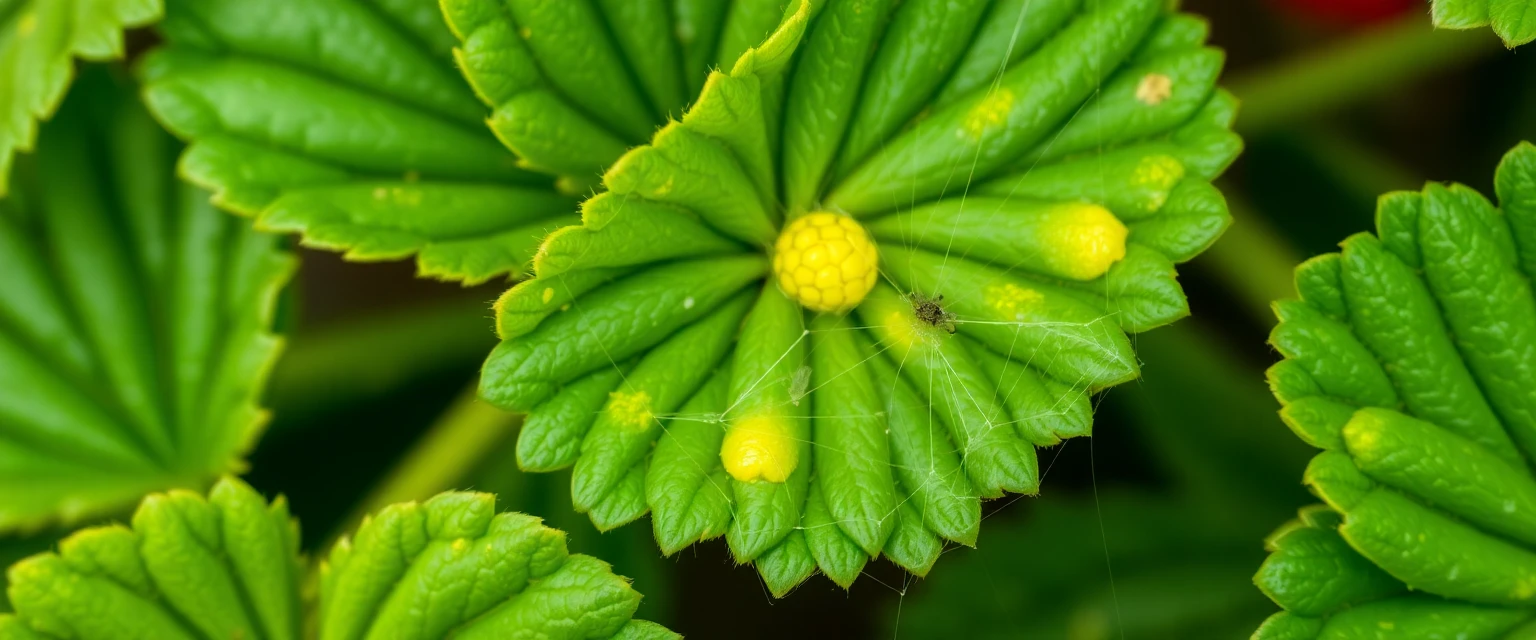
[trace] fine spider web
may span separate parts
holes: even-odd
[[[772,367],[750,385],[748,389],[730,400],[726,409],[720,412],[694,413],[673,412],[655,414],[653,419],[657,420],[664,437],[668,432],[667,425],[673,421],[703,422],[718,425],[724,430],[728,417],[732,412],[750,393],[763,385],[774,384],[784,384],[791,389],[791,402],[797,404],[805,399],[814,398],[816,388],[807,388],[805,377],[809,370],[804,366],[800,367],[789,377],[773,378],[769,377],[781,362],[819,331],[805,328],[793,343],[780,355]],[[942,355],[936,353],[939,359],[928,363],[930,371],[943,372],[942,376],[929,375],[927,394],[944,393],[952,403],[969,403],[974,407],[981,406],[981,400],[970,396],[970,392],[956,381],[961,375]],[[1104,547],[1106,568],[1109,578],[1110,591],[1115,611],[1115,624],[1123,638],[1125,629],[1119,624],[1122,618],[1118,598],[1116,593],[1107,539],[1099,504],[1096,469],[1094,465],[1092,438],[1088,441],[1090,469],[1095,509],[1099,516],[1101,543]],[[903,571],[901,582],[894,584],[881,580],[870,572],[867,565],[860,575],[860,580],[877,584],[897,595],[894,629],[899,638],[901,611],[905,598],[918,577]],[[1029,17],[1033,0],[1026,0],[1016,18],[1007,51],[987,90],[989,95],[998,91],[1019,36]],[[993,403],[1003,408],[1004,416],[990,416],[986,430],[1002,428],[1012,429],[1017,420],[1007,419],[1007,409],[999,401],[1014,390],[997,388],[992,399]],[[971,186],[976,178],[976,169],[980,159],[980,145],[964,175],[964,184],[960,185],[959,196],[961,209],[965,207]],[[957,315],[953,319],[958,332],[963,332],[966,324],[999,324],[1020,327],[1061,323],[1003,322],[991,321]],[[1049,149],[1060,135],[1066,124],[1076,120],[1084,108],[1098,96],[1102,87],[1102,81],[1070,117],[1058,127],[1050,140],[1045,142],[1045,148]],[[928,407],[930,428],[941,437],[929,438],[931,447],[935,442],[949,442],[949,431],[940,423],[930,402]],[[904,290],[881,265],[880,278],[892,287],[906,295],[917,293],[929,295],[941,294],[944,289],[942,278],[935,291],[917,292]],[[1038,475],[1043,490],[1045,480],[1064,450],[1068,440],[1063,440],[1050,457],[1048,462]],[[1020,500],[1029,496],[1025,494],[1016,494],[1003,497],[1004,502],[981,517],[983,521],[1007,509]],[[1087,393],[1087,384],[1081,376],[1071,387],[1071,393],[1064,395],[1048,414],[1059,413],[1060,403],[1078,393]],[[861,366],[875,358],[887,357],[888,347],[881,346],[878,341],[870,340],[874,345],[874,350],[854,366]],[[718,460],[698,460],[690,458],[690,462],[706,477],[716,468]],[[813,437],[810,442],[812,459],[820,452],[836,452],[846,454],[850,452],[831,449],[827,445],[816,443]],[[961,260],[970,258],[968,250],[956,254],[952,245],[945,249],[942,264],[947,265],[952,254]],[[895,508],[913,499],[915,494],[902,491],[896,506],[882,518],[896,517]],[[813,421],[818,418],[846,417],[881,418],[881,414],[871,415],[847,416],[820,415],[813,413],[805,416],[804,420]],[[1018,345],[1015,341],[1004,356],[1012,363],[1030,365],[1032,360],[1017,361],[1012,358]],[[855,325],[821,331],[869,331],[871,326]],[[998,264],[989,260],[977,262],[986,266],[994,266],[1010,272],[1014,265]],[[898,380],[902,379],[907,361],[894,361]],[[1091,324],[1112,321],[1114,314],[1109,313],[1082,324]],[[603,347],[610,363],[624,378],[623,369]],[[907,204],[909,208],[917,204],[915,181]],[[941,558],[960,547],[946,543],[941,553]],[[960,450],[963,466],[955,472],[963,475],[968,451]],[[774,602],[774,598],[763,584],[763,596],[770,605]],[[1079,12],[1091,11],[1090,6],[1099,4],[1093,0],[1087,0]],[[712,481],[705,484],[721,492],[729,491],[729,487],[721,487]],[[1031,344],[1030,353],[1040,353],[1045,344]],[[1110,276],[1105,276],[1105,295],[1111,294]],[[573,309],[579,307],[581,300],[580,296],[575,296],[570,303]],[[847,373],[846,369],[831,376],[823,385]],[[907,235],[907,237],[925,237],[932,229],[922,229],[922,236]],[[1004,215],[998,207],[991,212],[990,216]],[[732,501],[732,520],[736,518],[736,504]],[[835,521],[822,526],[834,526],[843,521]],[[1011,193],[1001,199],[1006,202],[1013,197]],[[1101,396],[1093,400],[1095,411]],[[771,279],[762,286],[775,286]],[[788,490],[788,483],[780,486],[780,490]],[[1032,164],[1024,173],[1031,171],[1036,167]],[[952,165],[950,175],[957,174]],[[815,343],[811,341],[810,349],[815,349]],[[812,464],[808,459],[800,464]],[[797,524],[795,528],[803,530],[803,526]],[[1102,141],[1098,151],[1103,152]],[[893,471],[897,466],[891,462]],[[1027,580],[1028,576],[1016,578]],[[946,184],[945,193],[950,192]],[[1101,179],[1105,172],[1101,169]],[[909,491],[913,488],[901,487]],[[891,394],[888,388],[887,397]]]

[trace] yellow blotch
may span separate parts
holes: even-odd
[[[552,287],[547,287],[542,290],[541,296],[542,302],[546,304],[550,302],[553,297],[555,292]]]
[[[1379,429],[1360,428],[1355,429],[1348,429],[1347,437],[1348,449],[1353,452],[1363,452],[1375,449],[1378,447],[1381,435]]]
[[[1350,418],[1343,430],[1343,434],[1347,449],[1353,453],[1363,453],[1380,447],[1383,431],[1387,427],[1380,415],[1371,411],[1362,411]]]
[[[463,553],[468,547],[468,540],[464,538],[456,538],[451,544],[452,550],[457,553]]]
[[[675,185],[675,177],[670,175],[663,184],[656,187],[651,193],[651,195],[658,198],[668,195],[673,189]]]
[[[1000,126],[1005,122],[1014,105],[1016,97],[1012,91],[1007,89],[1000,89],[988,95],[968,113],[962,125],[963,132],[973,139],[978,140],[989,130]]]
[[[623,426],[639,429],[648,428],[655,419],[651,410],[651,398],[645,391],[625,392],[620,391],[610,393],[606,412],[614,421]]]
[[[894,340],[903,348],[910,348],[918,343],[924,336],[914,317],[910,312],[892,311],[884,318],[889,337]]]
[[[1090,280],[1104,274],[1111,265],[1125,256],[1128,230],[1109,210],[1099,205],[1084,203],[1068,203],[1055,211],[1045,231],[1047,244],[1055,249],[1055,266],[1062,276],[1079,280]]]
[[[20,37],[26,37],[34,33],[38,24],[38,18],[34,13],[28,12],[21,16],[18,21],[17,32]]]
[[[1043,300],[1043,296],[1036,290],[1023,288],[1012,282],[999,283],[986,286],[983,291],[984,298],[987,303],[1006,317],[1016,320],[1023,320],[1023,310]]]
[[[1172,81],[1169,76],[1159,73],[1147,73],[1139,82],[1136,91],[1136,99],[1149,106],[1156,106],[1170,97],[1172,92]]]
[[[1183,179],[1185,172],[1183,165],[1175,158],[1165,155],[1151,155],[1143,158],[1138,164],[1131,177],[1132,185],[1151,190],[1144,208],[1150,212],[1159,210],[1165,204],[1169,191]]]
[[[739,419],[730,427],[722,443],[720,454],[723,466],[732,477],[741,482],[762,481],[780,483],[785,482],[798,464],[799,447],[792,435],[788,420],[782,417],[764,416]]]
[[[1527,576],[1517,581],[1511,595],[1514,599],[1521,600],[1526,600],[1536,595],[1536,577]]]
[[[374,200],[381,202],[388,202],[398,206],[416,207],[421,205],[422,195],[418,189],[405,187],[377,187],[371,193]]]

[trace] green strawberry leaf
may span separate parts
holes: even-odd
[[[49,119],[64,97],[74,73],[75,58],[98,61],[117,59],[124,56],[123,30],[152,23],[160,18],[163,10],[161,0],[20,0],[6,3],[0,12],[0,65],[5,79],[6,112],[0,127],[0,197],[7,194],[15,153],[32,151],[36,143],[39,121]]]
[[[205,203],[206,194],[175,180],[171,169],[176,147],[134,100],[129,89],[94,68],[42,133],[36,158],[24,158],[17,168],[16,192],[0,204],[0,266],[8,283],[0,292],[0,383],[7,390],[0,409],[0,529],[33,528],[55,520],[67,523],[127,508],[147,491],[202,486],[214,476],[242,468],[241,456],[252,446],[267,418],[256,402],[281,341],[270,333],[277,294],[294,269],[295,261],[268,235],[253,232],[246,222],[220,215]]]
[[[1305,458],[1305,448],[1274,427],[1273,403],[1260,382],[1242,374],[1247,363],[1203,337],[1200,327],[1183,323],[1138,337],[1138,351],[1145,360],[1145,378],[1104,398],[1104,407],[1132,427],[1136,446],[1149,449],[1165,486],[1158,495],[1112,489],[1095,496],[1052,493],[1034,499],[1028,511],[1004,510],[990,516],[985,545],[946,553],[946,568],[907,588],[905,597],[885,616],[887,635],[931,637],[964,627],[968,638],[1016,638],[1021,628],[1048,638],[1241,638],[1270,612],[1262,595],[1248,588],[1251,568],[1264,554],[1253,542],[1268,520],[1291,509],[1298,495],[1283,477]],[[1305,583],[1296,592],[1306,598],[1321,584]],[[1328,556],[1313,554],[1298,559],[1325,562]],[[1303,515],[1334,513],[1313,508]]]
[[[1435,27],[1451,29],[1469,29],[1491,25],[1494,31],[1503,41],[1507,47],[1512,48],[1536,40],[1536,6],[1525,0],[1432,0],[1431,13]]]
[[[302,572],[298,525],[281,496],[270,504],[243,482],[225,477],[205,497],[182,489],[146,496],[128,526],[114,524],[81,530],[62,540],[57,552],[46,552],[20,561],[8,569],[9,595],[17,613],[0,617],[0,636],[19,638],[196,638],[201,637],[298,638],[302,617],[298,591]]]
[[[551,638],[679,638],[657,624],[631,619],[642,597],[605,563],[589,556],[568,554],[564,532],[543,526],[539,519],[517,513],[495,513],[495,497],[486,493],[446,492],[424,502],[391,505],[365,520],[354,536],[340,540],[319,568],[318,601],[305,601],[300,585],[305,563],[299,554],[299,527],[281,496],[269,503],[242,481],[225,477],[206,497],[183,490],[147,496],[132,518],[132,526],[110,525],[81,530],[60,542],[59,550],[26,558],[9,568],[9,595],[17,613],[0,616],[0,637],[24,639],[75,638],[86,640],[130,637],[160,638],[347,639],[391,634],[419,637],[503,638],[515,633]],[[315,612],[313,627],[306,633],[306,611]]]
[[[1305,482],[1328,506],[1304,509],[1300,520],[1283,526],[1269,540],[1270,555],[1254,581],[1285,610],[1263,626],[1255,638],[1345,637],[1388,624],[1426,634],[1436,629],[1465,630],[1465,638],[1501,638],[1523,621],[1536,618],[1536,447],[1536,406],[1529,391],[1536,382],[1536,306],[1529,282],[1536,251],[1536,147],[1524,142],[1504,158],[1496,177],[1500,208],[1461,185],[1428,184],[1422,191],[1383,195],[1377,211],[1377,233],[1346,238],[1342,252],[1312,259],[1296,269],[1301,300],[1276,304],[1281,320],[1270,340],[1286,359],[1270,370],[1270,381],[1287,424],[1306,442],[1324,450],[1307,468]]]
[[[538,518],[516,513],[495,513],[495,497],[486,493],[446,492],[426,501],[392,505],[367,519],[354,536],[340,540],[319,568],[319,638],[355,638],[408,629],[418,637],[501,638],[523,635],[554,638],[679,637],[655,626],[630,620],[642,598],[623,577],[613,575],[608,564],[590,556],[568,554],[563,532],[543,526]]]
[[[483,108],[453,70],[453,38],[431,5],[365,0],[285,0],[255,4],[233,0],[171,0],[162,29],[169,44],[149,54],[141,65],[146,103],[165,127],[190,142],[179,167],[186,178],[213,191],[216,205],[254,219],[259,229],[299,233],[307,246],[346,252],[351,260],[387,260],[416,256],[421,275],[474,284],[502,275],[523,276],[542,236],[575,220],[573,198],[554,189],[552,177],[528,171],[483,127]]]
[[[498,407],[529,413],[516,458],[528,472],[574,467],[573,502],[602,529],[651,513],[657,542],[666,554],[723,534],[737,562],[753,562],[773,594],[782,596],[818,569],[845,588],[881,554],[914,573],[926,575],[947,542],[973,546],[979,536],[981,499],[1039,491],[1039,448],[1092,432],[1091,395],[1140,375],[1130,334],[1165,325],[1189,314],[1175,268],[1214,242],[1231,218],[1212,183],[1242,147],[1231,127],[1236,101],[1214,85],[1224,56],[1205,44],[1206,24],[1157,0],[957,2],[950,0],[779,2],[733,2],[721,30],[688,31],[705,43],[718,38],[718,68],[700,81],[697,99],[645,143],[616,158],[582,158],[580,167],[605,164],[602,193],[585,202],[582,223],[548,235],[534,260],[536,278],[511,288],[497,304],[501,342],[484,364],[480,395]],[[444,0],[470,84],[499,114],[491,124],[512,149],[531,144],[514,117],[528,95],[560,95],[567,112],[621,140],[635,114],[664,104],[676,85],[655,60],[679,60],[692,73],[706,57],[689,48],[628,61],[630,75],[586,68],[587,82],[634,82],[598,108],[587,85],[570,86],[526,72],[539,53],[539,28],[573,30],[543,37],[591,44],[586,64],[599,65],[653,27],[644,2],[608,42],[596,38],[574,7],[558,25],[533,14],[534,3]],[[692,3],[679,3],[675,20],[715,19]],[[568,155],[606,150],[561,143],[552,149]]]
[[[440,12],[430,4],[359,0],[282,0],[255,5],[237,0],[171,0],[164,28],[168,45],[148,56],[142,66],[148,104],[163,124],[190,143],[181,165],[185,177],[213,191],[217,205],[255,219],[259,228],[300,234],[304,245],[342,252],[353,261],[416,258],[421,276],[475,284],[499,277],[529,277],[539,241],[556,228],[576,223],[574,195],[590,192],[610,165],[682,111],[713,65],[728,65],[775,28],[783,11],[777,0],[734,3],[728,8],[683,2],[673,12],[662,0],[579,2],[443,0]],[[760,220],[750,238],[771,240],[772,226]],[[678,149],[695,158],[694,140],[677,140]],[[550,271],[571,268],[557,251]],[[766,152],[755,177],[769,176]],[[649,162],[666,165],[669,155],[658,151]],[[754,199],[724,199],[716,202],[754,203]]]

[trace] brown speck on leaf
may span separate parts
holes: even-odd
[[[1148,73],[1141,79],[1136,91],[1136,98],[1141,102],[1150,106],[1155,106],[1161,103],[1171,96],[1172,90],[1172,80],[1167,75],[1158,73]]]
[[[943,294],[930,298],[914,292],[907,297],[910,304],[912,304],[914,315],[920,320],[932,326],[946,329],[951,335],[956,332],[954,315],[942,307]]]

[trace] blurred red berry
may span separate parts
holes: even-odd
[[[1279,5],[1292,13],[1313,21],[1339,25],[1359,26],[1385,21],[1427,4],[1424,0],[1274,0],[1275,4]]]

